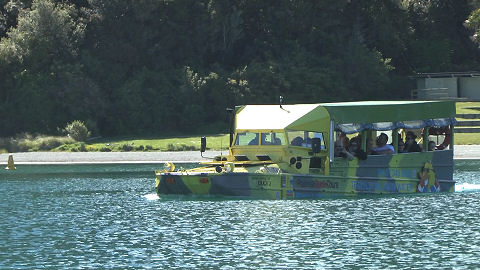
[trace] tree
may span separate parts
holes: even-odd
[[[476,44],[480,44],[480,9],[476,9],[470,14],[468,18],[465,22],[466,27],[473,33],[471,37],[472,37],[472,39]]]
[[[430,0],[428,1],[409,1],[408,11],[414,31],[409,48],[409,53],[412,65],[415,71],[420,72],[461,71],[470,69],[475,66],[479,59],[478,50],[473,45],[469,38],[469,33],[463,25],[470,12],[470,8],[467,0]]]
[[[30,9],[24,9],[19,12],[18,25],[7,33],[8,37],[3,39],[0,45],[0,55],[3,59],[7,58],[7,54],[12,56],[14,60],[20,62],[26,67],[30,69],[37,69],[42,70],[47,66],[51,65],[59,60],[69,60],[78,55],[78,46],[84,35],[84,24],[79,21],[74,20],[76,11],[73,6],[64,4],[55,4],[49,0],[34,0]]]
[[[17,26],[10,29],[5,37],[0,41],[0,70],[13,79],[2,80],[1,94],[4,98],[1,106],[9,109],[2,112],[2,118],[11,120],[4,132],[35,131],[54,131],[59,126],[63,126],[65,122],[64,116],[68,118],[69,112],[64,110],[65,107],[75,108],[76,104],[65,102],[64,95],[70,93],[83,92],[83,87],[75,89],[65,79],[73,66],[69,64],[77,59],[84,32],[84,25],[78,18],[77,12],[73,6],[61,3],[57,4],[49,0],[36,0],[32,2],[31,8],[26,8],[19,11]],[[68,86],[68,91],[62,90]],[[14,120],[22,116],[20,120]]]
[[[480,27],[480,11],[472,12],[480,7],[478,0],[334,0],[312,1],[280,0],[165,0],[0,0],[0,134],[24,131],[54,132],[56,128],[76,119],[86,122],[90,129],[108,135],[176,132],[214,126],[223,127],[225,107],[254,103],[277,103],[281,94],[287,103],[298,103],[371,99],[408,98],[410,80],[405,77],[416,72],[457,71],[477,69],[480,53],[477,37]]]

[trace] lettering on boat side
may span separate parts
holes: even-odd
[[[397,178],[415,178],[416,176],[416,171],[413,169],[393,168],[378,168],[377,171],[377,176],[379,177],[383,177],[390,178],[388,177]]]
[[[314,188],[321,188],[338,189],[339,187],[339,186],[338,182],[333,182],[329,180],[323,180],[321,181],[317,179],[314,179]]]
[[[304,188],[328,189],[338,189],[339,187],[339,183],[334,181],[328,180],[323,180],[307,178],[302,178],[304,179],[297,179],[297,186]]]
[[[355,191],[364,192],[375,192],[375,191],[379,192],[384,191],[393,193],[404,192],[411,192],[414,186],[410,183],[403,183],[389,182],[385,183],[374,181],[352,181],[352,187]]]
[[[250,180],[251,185],[254,186],[261,188],[272,187],[277,187],[279,188],[281,184],[281,179],[277,178],[279,177],[266,176],[262,175],[258,176],[251,176]]]
[[[264,186],[271,187],[272,183],[270,180],[258,180],[257,183],[258,186]]]
[[[352,181],[352,189],[353,189],[357,191],[367,191],[372,192],[380,189],[380,183],[372,181]]]

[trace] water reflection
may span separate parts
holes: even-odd
[[[455,192],[476,192],[480,191],[480,184],[474,184],[465,183],[461,184],[456,184],[455,187]]]
[[[281,268],[304,269],[337,269],[341,268],[364,269],[406,268],[429,269],[458,268],[474,269],[480,267],[477,259],[480,255],[480,234],[478,230],[478,210],[480,206],[480,193],[477,188],[480,183],[479,164],[465,162],[456,167],[455,178],[467,192],[418,195],[376,196],[343,199],[283,201],[223,199],[218,197],[158,196],[153,192],[154,178],[151,168],[132,168],[136,173],[119,173],[98,167],[95,172],[56,173],[51,171],[43,175],[31,173],[3,180],[0,185],[0,269],[72,268],[87,269],[136,269],[160,268],[165,269],[273,269]]]
[[[142,196],[144,198],[150,201],[155,200],[161,199],[160,198],[157,193],[149,193],[151,194],[146,194]]]

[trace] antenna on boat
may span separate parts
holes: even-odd
[[[281,109],[287,112],[288,113],[290,113],[290,111],[289,111],[285,109],[284,109],[282,105],[283,105],[283,98],[284,100],[283,96],[280,95],[279,98],[279,103],[280,109]]]

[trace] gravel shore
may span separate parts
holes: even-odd
[[[163,163],[168,161],[186,163],[194,163],[210,161],[213,157],[222,153],[227,155],[229,151],[207,151],[201,156],[199,151],[183,151],[181,152],[28,152],[12,153],[16,165],[17,164],[61,164],[116,163]],[[10,154],[0,154],[0,163],[6,163]]]
[[[14,158],[15,164],[61,164],[116,163],[163,163],[168,161],[180,163],[194,163],[210,161],[215,155],[228,154],[228,151],[208,151],[204,153],[202,158],[199,151],[184,151],[182,152],[32,152],[12,153]],[[454,159],[480,159],[480,145],[456,145],[454,149]],[[7,162],[9,154],[0,154],[0,164]]]

